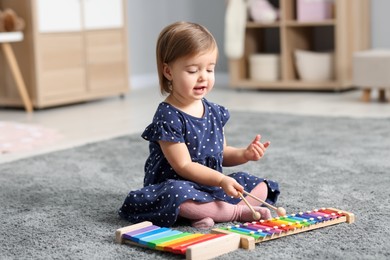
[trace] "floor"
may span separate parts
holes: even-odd
[[[90,102],[36,111],[32,114],[27,114],[21,109],[0,108],[0,121],[9,121],[37,125],[58,130],[62,138],[51,144],[39,147],[31,151],[0,154],[0,163],[7,162],[35,155],[76,146],[127,134],[140,133],[151,120],[157,105],[163,98],[157,89],[153,88],[131,90],[128,95],[122,98],[116,97]],[[390,117],[390,102],[381,103],[376,100],[377,91],[373,91],[372,101],[367,103],[361,101],[362,94],[360,90],[352,90],[340,92],[312,92],[236,90],[226,87],[216,86],[207,98],[232,110],[270,112],[294,114],[326,116],[369,117],[381,118]]]

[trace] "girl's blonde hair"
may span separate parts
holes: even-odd
[[[162,30],[157,40],[156,53],[158,75],[159,77],[160,90],[162,94],[169,94],[171,91],[170,81],[164,76],[163,72],[164,64],[168,64],[182,57],[191,56],[212,50],[218,49],[217,44],[212,34],[204,27],[198,24],[189,22],[176,22],[170,25],[169,25]]]

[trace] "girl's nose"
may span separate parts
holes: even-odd
[[[199,75],[198,80],[200,82],[205,81],[207,78],[207,72],[202,70]]]

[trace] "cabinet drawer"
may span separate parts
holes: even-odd
[[[58,95],[71,95],[85,92],[85,74],[84,51],[82,34],[77,33],[70,34],[46,34],[40,36],[40,43],[41,43],[39,55],[40,55],[40,75],[38,80],[40,81],[40,90],[43,97],[48,97]]]
[[[124,45],[125,41],[124,38],[125,36],[122,30],[108,30],[106,31],[93,31],[87,32],[86,37],[87,62],[89,86],[89,90],[100,89],[124,89],[127,85],[127,71],[126,62],[127,56],[126,49]]]

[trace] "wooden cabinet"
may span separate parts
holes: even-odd
[[[229,59],[230,86],[237,88],[311,90],[340,90],[352,87],[352,55],[355,51],[370,48],[370,0],[334,0],[333,11],[333,18],[314,22],[303,22],[297,20],[297,0],[277,0],[271,2],[280,8],[280,18],[276,22],[264,24],[248,20],[246,24],[244,57],[237,59]],[[334,76],[331,80],[321,81],[305,81],[300,79],[297,70],[294,54],[297,49],[320,52],[325,51],[333,51],[334,58],[333,62]],[[280,77],[277,81],[265,82],[250,79],[249,57],[256,53],[275,53],[280,55]]]
[[[78,102],[115,95],[125,94],[128,90],[128,48],[126,18],[126,0],[0,0],[2,8],[11,7],[26,21],[25,38],[23,42],[13,45],[31,98],[35,108],[41,108]],[[23,105],[13,89],[14,84],[5,73],[0,75],[0,104],[15,106]]]

